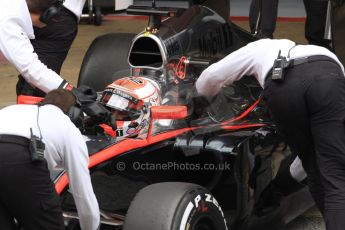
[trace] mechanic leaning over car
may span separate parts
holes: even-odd
[[[30,39],[34,39],[33,25],[37,27],[44,27],[47,23],[51,23],[57,11],[57,5],[61,4],[62,0],[21,0],[11,1],[11,5],[7,0],[0,0],[0,50],[8,61],[14,65],[27,82],[46,93],[57,88],[64,88],[72,91],[81,105],[84,112],[93,117],[110,117],[110,112],[101,105],[95,101],[95,97],[90,97],[80,90],[74,87],[52,70],[50,69],[39,60],[37,55],[34,51],[32,44],[30,43]]]
[[[0,112],[0,187],[0,213],[6,213],[7,219],[3,214],[0,218],[0,230],[12,229],[14,217],[25,230],[40,230],[44,229],[55,230],[65,230],[59,197],[56,192],[48,170],[54,169],[56,167],[66,169],[69,181],[69,190],[72,194],[75,202],[82,230],[95,230],[99,227],[100,221],[99,207],[92,186],[88,166],[89,160],[87,147],[84,139],[79,130],[72,122],[69,116],[78,115],[80,110],[75,106],[76,102],[74,95],[70,91],[63,89],[58,89],[49,92],[41,103],[37,105],[14,105],[3,108]]]
[[[204,70],[196,82],[196,89],[199,95],[198,99],[211,100],[205,98],[215,96],[223,86],[231,84],[246,75],[251,75],[255,77],[263,88],[263,99],[266,103],[280,132],[284,135],[293,152],[298,153],[308,177],[308,184],[312,195],[325,220],[326,230],[343,230],[345,225],[345,134],[344,130],[345,112],[345,87],[344,68],[335,55],[326,48],[312,45],[299,45],[289,40],[284,39],[280,40],[262,39],[251,43],[230,54],[223,59]]]
[[[45,27],[41,28],[34,26],[35,39],[31,39],[31,43],[34,48],[34,50],[37,54],[40,61],[45,64],[49,68],[59,74],[63,63],[74,40],[78,31],[78,23],[86,0],[65,0],[62,5],[60,1],[54,6],[51,8],[55,11],[51,13],[49,22]],[[16,89],[18,95],[22,94],[36,96],[43,96],[46,94],[25,81],[25,80],[20,74]]]

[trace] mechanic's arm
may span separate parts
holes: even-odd
[[[100,215],[98,203],[94,194],[91,182],[90,174],[88,168],[89,160],[87,148],[85,141],[82,136],[79,130],[71,123],[69,123],[66,128],[65,137],[65,147],[64,162],[65,168],[67,172],[69,180],[69,188],[72,194],[77,208],[78,214],[80,221],[80,225],[82,230],[96,230],[100,223]]]
[[[253,65],[256,63],[253,61],[255,53],[253,53],[252,45],[248,45],[239,49],[228,55],[224,58],[208,67],[202,72],[195,85],[198,93],[204,96],[214,96],[219,93],[222,87],[229,85],[236,81],[240,79],[245,75],[252,75]]]
[[[27,35],[23,30],[20,25],[20,18],[13,17],[9,19],[1,21],[0,32],[0,49],[7,60],[15,66],[15,67],[25,79],[28,82],[38,88],[47,93],[51,90],[59,87],[63,80],[60,76],[46,66],[39,60],[37,55],[34,50]]]

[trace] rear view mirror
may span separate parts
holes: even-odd
[[[183,119],[187,117],[188,115],[186,106],[152,106],[151,109],[151,118],[154,119]]]

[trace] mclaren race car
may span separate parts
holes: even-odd
[[[127,14],[148,15],[148,26],[140,34],[111,33],[96,38],[87,51],[81,68],[78,85],[88,85],[100,92],[99,100],[116,114],[117,130],[104,125],[100,128],[81,130],[87,138],[90,160],[89,165],[93,187],[101,210],[101,229],[148,230],[188,230],[261,229],[265,227],[278,229],[311,207],[313,202],[307,188],[302,186],[290,193],[280,197],[279,204],[270,209],[259,210],[258,204],[262,194],[269,186],[282,166],[293,156],[274,126],[260,97],[262,89],[253,77],[247,76],[238,82],[223,89],[202,117],[193,118],[190,114],[191,108],[186,105],[196,79],[207,66],[256,39],[227,19],[230,11],[226,0],[198,2],[185,9],[157,7],[154,0],[151,6],[129,6]],[[61,199],[65,218],[70,230],[79,229],[77,211],[68,188],[68,178],[64,171],[56,170],[51,175]],[[22,103],[30,103],[30,98],[21,97]]]

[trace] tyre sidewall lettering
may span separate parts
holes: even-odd
[[[208,193],[202,192],[204,193],[197,193],[192,196],[194,197],[189,197],[189,201],[185,208],[182,216],[176,218],[180,218],[180,225],[178,229],[181,230],[190,230],[191,226],[192,226],[195,219],[202,217],[211,217],[215,215],[220,215],[223,222],[222,225],[224,225],[223,229],[227,230],[227,225],[226,221],[224,217],[224,213],[215,197]]]

